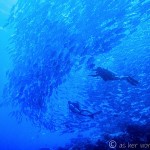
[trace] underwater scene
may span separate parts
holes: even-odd
[[[117,150],[121,149],[126,150],[134,149],[141,150],[150,149],[150,0],[46,0],[0,0],[0,150]]]

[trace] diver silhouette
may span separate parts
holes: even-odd
[[[87,110],[81,109],[79,103],[78,102],[74,102],[68,101],[68,103],[70,111],[76,114],[83,116],[87,116],[91,118],[95,118],[93,117],[97,114],[100,114],[102,112],[100,111],[93,113]]]
[[[94,70],[96,74],[94,75],[90,75],[88,76],[96,77],[100,76],[104,81],[119,80],[125,80],[131,84],[131,85],[136,86],[140,83],[139,82],[131,77],[129,76],[118,76],[114,73],[106,69],[99,67],[95,69]]]

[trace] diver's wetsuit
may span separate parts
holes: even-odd
[[[129,76],[125,76],[119,77],[114,73],[106,69],[99,67],[98,68],[94,70],[96,74],[94,75],[88,75],[91,76],[96,77],[100,76],[104,81],[117,80],[125,80],[131,84],[135,86],[137,86],[139,82],[136,80]]]
[[[100,111],[99,111],[95,113],[89,112],[91,111],[81,109],[78,102],[74,102],[68,101],[69,109],[72,110],[70,111],[79,115],[86,116],[93,118],[95,117],[93,116],[102,112]]]

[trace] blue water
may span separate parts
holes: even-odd
[[[65,1],[61,0],[57,1],[51,0],[20,0],[16,1],[12,0],[2,1],[0,3],[0,64],[1,68],[0,77],[0,118],[1,122],[0,127],[0,150],[26,150],[59,149],[70,150],[68,149],[81,150],[101,150],[112,149],[109,141],[114,140],[114,149],[132,149],[142,149],[141,144],[145,143],[150,145],[150,121],[149,117],[150,113],[150,31],[150,0],[126,0],[122,1],[116,0],[109,1],[105,0],[98,1],[80,0]],[[93,77],[88,75],[92,75],[97,67],[101,67],[113,72],[118,76],[130,76],[139,82],[138,86],[134,86],[124,80],[103,81],[101,77]],[[68,105],[68,101],[79,104],[81,108],[87,112],[101,112],[92,117],[72,112]],[[133,145],[127,145],[137,143],[137,146]]]

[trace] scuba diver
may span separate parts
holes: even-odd
[[[131,85],[136,86],[140,83],[139,82],[131,77],[129,76],[118,76],[114,73],[106,69],[99,67],[96,69],[93,70],[97,73],[94,75],[90,75],[88,76],[96,77],[100,76],[104,81],[119,80],[125,80],[131,84]]]
[[[101,111],[100,111],[93,113],[87,110],[81,109],[79,103],[78,102],[74,102],[68,101],[69,108],[71,111],[72,112],[79,115],[86,116],[91,117],[89,118],[94,118],[95,115],[101,113]]]

